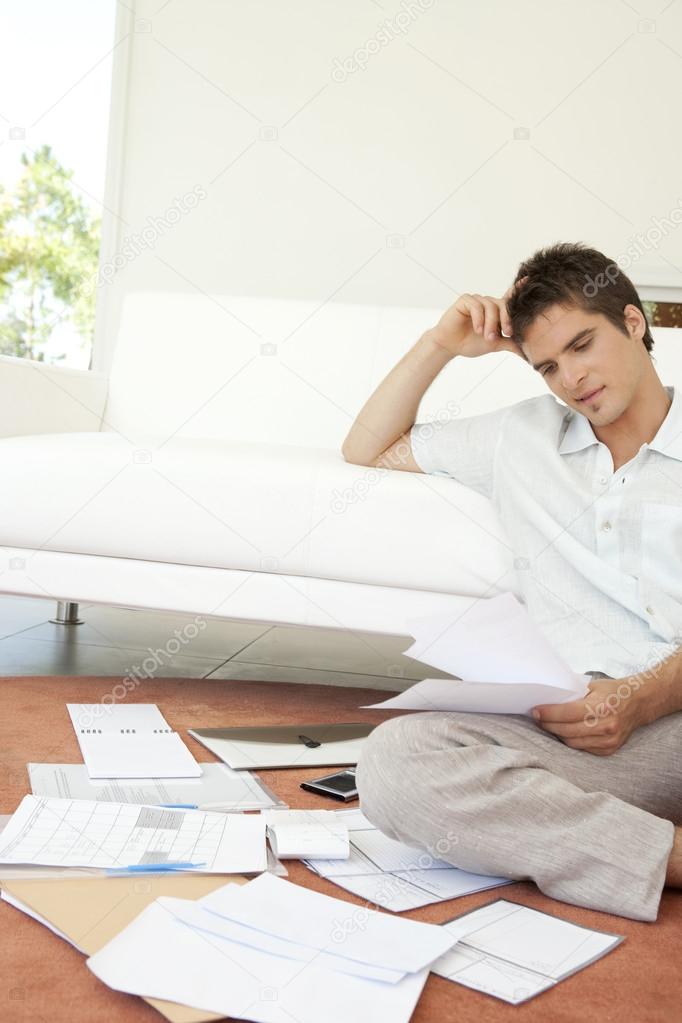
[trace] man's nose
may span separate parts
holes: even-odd
[[[570,367],[565,365],[561,372],[562,385],[566,391],[573,395],[579,392],[581,382],[585,379],[586,373],[585,369],[577,366]]]

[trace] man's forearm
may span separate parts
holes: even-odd
[[[435,378],[454,356],[476,357],[492,352],[511,351],[524,357],[519,345],[511,340],[511,324],[506,303],[514,287],[501,298],[468,294],[460,295],[456,302],[444,312],[436,325],[425,332],[382,382],[362,408],[342,446],[343,457],[349,462],[371,465],[391,447],[401,448],[402,444],[395,444],[414,424],[422,397]],[[404,459],[400,458],[400,465],[395,465],[389,460],[388,468],[407,467]],[[407,462],[408,471],[419,471]]]
[[[342,447],[344,458],[348,461],[363,464],[370,464],[414,424],[421,399],[431,383],[454,356],[434,340],[435,333],[433,329],[426,331],[419,340],[406,354],[376,389],[360,411]]]
[[[682,647],[679,647],[670,657],[651,668],[638,673],[630,677],[630,684],[637,685],[636,694],[639,705],[642,723],[647,724],[674,712],[682,710]]]

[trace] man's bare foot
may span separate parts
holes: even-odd
[[[666,885],[673,887],[677,887],[682,888],[682,828],[677,827],[675,831],[674,843],[670,854],[666,876]]]

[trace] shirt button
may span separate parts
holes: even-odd
[[[602,530],[605,531],[610,531],[612,527],[611,528],[611,524],[609,521],[605,521],[602,526]]]
[[[599,483],[603,485],[604,485],[608,482],[607,477],[603,476],[599,478]]]
[[[647,606],[645,610],[646,610],[646,613],[652,616],[654,615],[654,610],[651,606]]]

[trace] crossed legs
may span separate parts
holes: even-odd
[[[664,883],[682,885],[682,830],[673,826],[682,822],[682,713],[673,714],[637,730],[623,747],[607,758],[571,749],[523,716],[433,712],[401,715],[377,727],[367,741],[356,774],[362,809],[370,820],[385,833],[469,871],[534,881],[545,894],[571,903],[642,920],[655,920]]]

